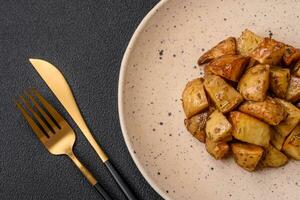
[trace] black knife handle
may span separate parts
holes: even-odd
[[[111,198],[101,186],[99,183],[97,183],[93,186],[100,196],[104,198],[106,200],[113,200]]]
[[[123,180],[119,174],[110,162],[109,160],[108,160],[104,162],[106,167],[107,167],[109,171],[113,177],[114,179],[122,190],[125,195],[126,196],[128,200],[137,200],[137,199],[131,191],[127,185]]]

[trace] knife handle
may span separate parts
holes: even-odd
[[[105,161],[105,163],[104,161],[105,165],[113,177],[114,179],[117,183],[127,198],[129,200],[137,200],[137,199],[131,191],[127,185],[123,180],[117,171],[114,167],[109,160]]]
[[[106,200],[112,200],[112,199],[106,192],[99,183],[97,183],[93,186],[100,196]]]

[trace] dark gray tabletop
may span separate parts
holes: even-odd
[[[119,124],[117,102],[117,90],[119,70],[122,57],[128,43],[137,25],[158,0],[95,0],[49,1],[45,0],[23,1],[1,1],[0,8],[0,105],[0,200],[37,200],[100,199],[84,178],[67,157],[50,155],[37,140],[31,130],[15,107],[13,99],[28,87],[35,87],[66,117],[78,133],[75,150],[79,157],[96,176],[99,181],[109,192],[114,199],[125,199],[110,175],[84,137],[79,131],[53,95],[28,62],[28,57],[43,58],[50,61],[61,69],[72,88],[75,96],[83,114],[96,139],[103,147],[120,173],[140,199],[161,199],[146,182],[134,164],[125,145]]]

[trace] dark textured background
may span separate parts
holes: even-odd
[[[25,89],[29,87],[35,87],[70,120],[68,116],[28,62],[28,57],[43,58],[50,61],[61,69],[72,88],[80,108],[96,139],[103,147],[120,173],[128,182],[130,186],[140,199],[161,199],[146,182],[134,164],[129,154],[123,139],[119,124],[117,105],[117,89],[119,70],[122,56],[131,37],[136,27],[149,10],[159,1],[157,0],[91,0],[49,1],[45,0],[23,1],[0,1],[0,86],[1,95],[0,100],[0,200],[47,200],[96,199],[100,199],[68,158],[61,156],[51,156],[38,141],[15,107],[13,99]],[[96,176],[99,181],[107,189],[114,199],[125,199],[105,168],[87,142],[82,134],[78,134],[75,149],[79,157]],[[74,123],[70,124],[75,127]]]

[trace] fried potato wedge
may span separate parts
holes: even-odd
[[[257,65],[258,64],[259,64],[255,59],[251,58],[250,59],[248,64],[249,65],[245,68],[248,69]]]
[[[250,57],[251,57],[258,61],[259,63],[264,64],[278,65],[282,59],[285,49],[285,45],[282,43],[269,38],[264,38],[264,39],[258,46],[250,55]]]
[[[230,111],[229,119],[233,127],[232,130],[232,136],[237,139],[241,141],[265,147],[267,147],[269,144],[271,136],[271,130],[269,125],[255,118],[241,112],[235,111],[231,112]]]
[[[236,163],[244,169],[248,171],[253,171],[255,170],[257,165],[262,157],[264,151],[262,147],[256,145],[241,143],[235,143],[231,144],[231,147]]]
[[[188,119],[185,119],[184,122],[187,129],[195,138],[199,140],[199,141],[204,143],[206,138],[205,128],[207,119],[208,119],[210,113],[211,112],[207,111],[196,115]]]
[[[198,61],[198,64],[201,65],[210,61],[221,56],[226,55],[232,55],[236,54],[236,49],[237,49],[236,45],[236,41],[234,37],[228,37],[228,38],[222,41],[201,56]]]
[[[270,141],[271,143],[276,149],[281,150],[283,145],[286,138],[286,136],[284,136],[279,133],[273,128],[271,128],[271,141]]]
[[[216,110],[208,117],[207,123],[206,121],[206,126],[205,131],[206,129],[207,138],[213,142],[224,141],[228,141],[232,139],[231,133],[230,133],[232,126],[225,116],[220,112],[221,111]]]
[[[216,159],[218,160],[221,159],[227,155],[229,151],[229,145],[225,142],[219,141],[221,142],[214,142],[208,139],[206,139],[205,145],[207,152],[211,155]]]
[[[300,58],[300,49],[297,49],[289,45],[287,45],[286,44],[285,49],[283,56],[283,60],[285,64],[285,65],[289,66],[290,64],[299,60]]]
[[[285,120],[284,120],[279,124],[275,126],[274,127],[277,132],[282,136],[284,137],[288,136],[291,132],[297,125],[300,121],[300,111],[297,107],[290,103],[284,100],[276,98],[276,102],[277,101],[284,107],[287,114],[287,116]]]
[[[292,132],[288,137],[285,142],[282,149],[286,154],[294,159],[299,160],[300,160],[300,126],[298,125]]]
[[[271,67],[270,70],[270,88],[271,90],[277,97],[285,99],[287,91],[289,86],[290,78],[290,70],[286,68],[276,67]]]
[[[291,76],[290,82],[288,87],[286,95],[286,99],[291,102],[298,102],[296,101],[300,100],[300,78],[295,76]]]
[[[250,58],[239,55],[225,55],[215,59],[212,61],[206,66],[213,74],[218,75],[226,79],[233,81],[238,81],[245,68],[248,64]]]
[[[267,96],[265,100],[261,102],[249,101],[244,102],[239,108],[240,111],[250,115],[259,119],[271,125],[277,125],[286,117],[286,113],[284,107],[279,103],[272,98]]]
[[[255,34],[251,31],[247,29],[246,30],[242,32],[241,36],[237,39],[237,47],[238,53],[244,56],[249,56],[252,51],[257,48],[259,44],[263,41],[263,38]]]
[[[237,107],[243,100],[242,96],[231,86],[224,80],[220,77],[215,75],[207,75],[204,80],[204,85],[205,89],[212,100],[215,104],[218,109],[223,113],[229,112],[230,111]]]
[[[300,60],[296,62],[294,66],[293,65],[291,72],[293,73],[291,74],[297,77],[300,77]]]
[[[280,151],[275,148],[270,144],[268,148],[266,148],[264,157],[263,158],[261,162],[264,167],[279,167],[285,165],[288,161],[288,160],[287,156]]]
[[[208,107],[208,101],[204,90],[203,83],[203,79],[199,78],[197,78],[187,84],[183,92],[182,96],[182,100],[183,108],[187,118],[189,118],[199,113]]]
[[[262,101],[266,98],[266,94],[269,86],[269,65],[262,65],[260,64],[255,66],[248,69],[241,78],[238,84],[238,91],[240,92],[244,99],[248,100],[257,101]]]

